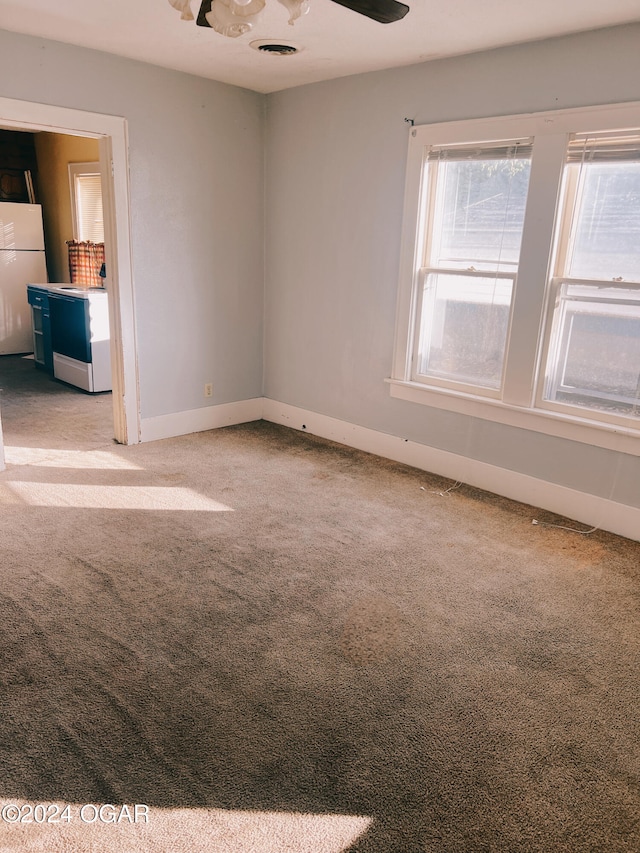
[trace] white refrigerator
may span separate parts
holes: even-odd
[[[27,284],[47,282],[42,212],[41,205],[21,203],[0,202],[0,355],[33,352],[33,344],[31,310],[27,300]]]

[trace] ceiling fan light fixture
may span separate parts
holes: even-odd
[[[188,21],[194,21],[194,16],[190,7],[190,0],[169,0],[170,5],[177,10],[181,12],[181,20]]]
[[[214,5],[222,3],[229,8],[233,15],[242,18],[252,18],[260,13],[265,7],[266,0],[249,0],[246,2],[235,0],[215,0]]]
[[[295,21],[309,12],[310,6],[310,0],[279,0],[280,3],[286,8],[289,13],[289,19],[288,21],[289,25],[294,25]]]
[[[202,0],[196,21],[196,26],[213,28],[218,33],[231,37],[237,37],[249,31],[257,17],[264,7],[266,0]],[[409,12],[409,7],[398,0],[332,0],[337,3],[375,21],[385,24],[400,20]],[[309,0],[280,0],[290,13],[289,24],[291,24],[309,10]],[[170,4],[186,15],[191,14],[188,0],[169,0]],[[298,52],[286,50],[289,46],[281,45],[285,53]]]
[[[252,29],[253,23],[247,16],[241,17],[236,16],[227,4],[219,0],[215,0],[211,5],[211,11],[207,12],[205,16],[208,25],[218,33],[224,36],[232,38],[236,38],[245,34]]]

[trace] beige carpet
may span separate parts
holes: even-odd
[[[576,853],[640,850],[640,610],[640,544],[598,532],[587,537],[530,522],[562,520],[463,486],[445,494],[451,482],[261,422],[129,448],[110,442],[110,396],[90,397],[52,382],[21,359],[0,359],[0,399],[9,467],[0,476],[0,851],[294,853]],[[148,822],[129,822],[135,804],[148,805]],[[83,804],[114,804],[101,819]],[[69,821],[41,822],[59,817],[67,803]]]

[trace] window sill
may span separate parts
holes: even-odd
[[[416,382],[388,379],[391,397],[519,428],[542,433],[640,457],[640,426],[636,429],[595,421],[585,417],[575,416],[539,409],[528,409],[487,398],[425,386]]]

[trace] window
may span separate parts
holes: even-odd
[[[527,140],[496,145],[430,149],[425,162],[427,189],[425,202],[429,209],[425,247],[425,266],[421,269],[420,306],[418,313],[418,350],[414,365],[414,375],[418,380],[471,385],[480,393],[500,390],[511,304],[518,264],[530,168],[531,143]]]
[[[575,134],[570,140],[565,171],[564,215],[560,222],[556,272],[550,283],[550,301],[554,308],[547,356],[543,403],[566,404],[592,410],[599,417],[614,421],[616,415],[640,417],[640,136]]]
[[[632,436],[634,452],[639,453],[640,421],[640,104],[416,127],[411,129],[394,366],[390,382],[392,396],[620,449],[611,437],[614,433]]]
[[[72,217],[74,233],[74,239],[78,241],[90,241],[96,243],[104,243],[104,235],[101,179],[99,163],[69,163],[69,175],[72,205]]]

